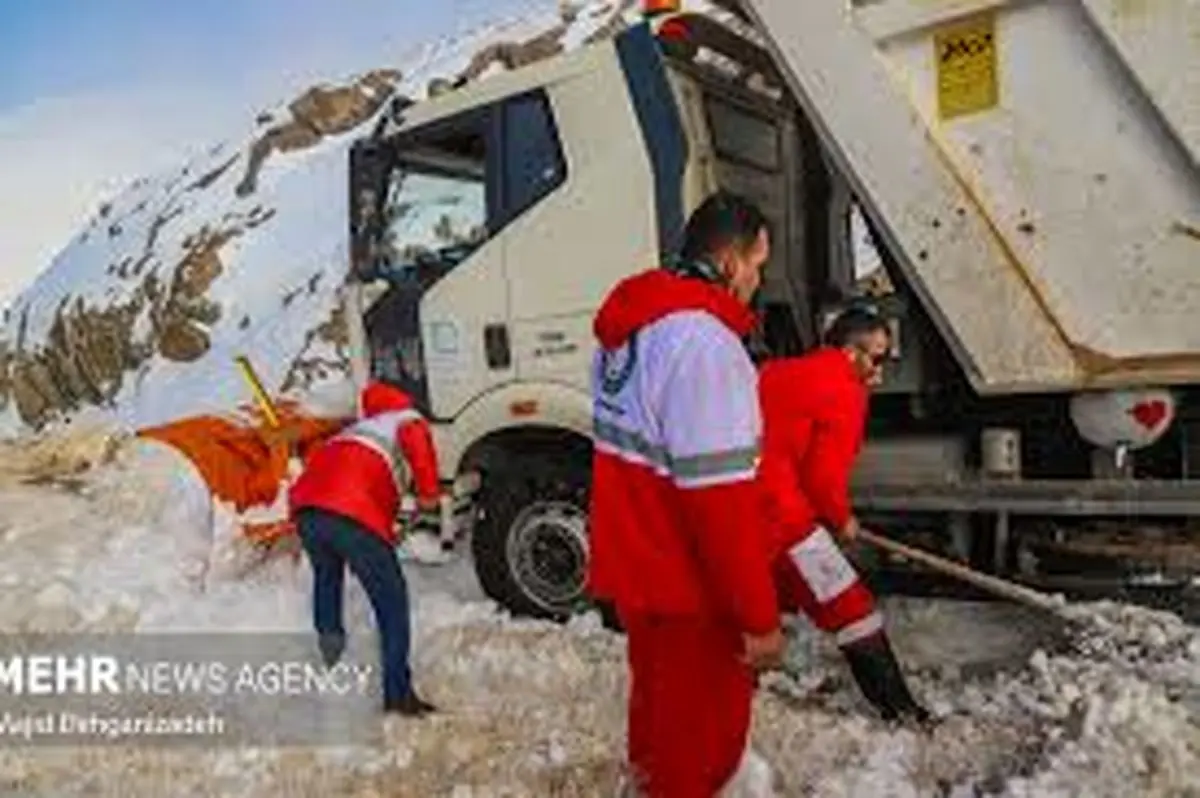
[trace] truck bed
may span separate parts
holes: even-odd
[[[897,266],[980,394],[1200,383],[1200,170],[1200,1],[994,0],[807,2],[792,0],[747,0],[742,4],[764,33],[788,81],[897,261]]]

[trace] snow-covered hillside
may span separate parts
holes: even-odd
[[[398,93],[419,98],[434,79],[475,78],[542,58],[614,31],[636,10],[632,2],[547,3],[538,12],[491,25],[464,36],[432,43],[410,62],[363,74],[343,83],[311,87],[290,102],[247,121],[246,131],[171,172],[136,181],[123,193],[101,207],[91,221],[7,311],[0,332],[0,422],[37,426],[84,407],[106,408],[128,424],[150,424],[246,400],[243,386],[225,379],[237,354],[248,354],[269,387],[289,389],[308,384],[344,366],[343,329],[334,313],[336,293],[347,266],[346,166],[349,143],[368,130],[389,99]]]

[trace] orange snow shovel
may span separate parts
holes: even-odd
[[[270,508],[287,487],[289,463],[294,457],[301,460],[316,447],[350,423],[352,419],[319,417],[307,412],[296,402],[274,400],[265,390],[247,359],[239,357],[237,364],[253,393],[256,405],[238,407],[236,413],[183,418],[161,426],[137,430],[139,437],[158,441],[179,451],[194,465],[214,498],[232,504],[239,515],[254,508]],[[247,517],[242,523],[243,533],[254,543],[267,547],[289,536],[294,529],[288,519],[256,520]]]
[[[1065,603],[1055,597],[1010,581],[977,571],[955,562],[895,541],[865,529],[860,529],[856,537],[888,553],[913,561],[933,570],[974,586],[993,595],[1071,620],[1077,620],[1067,614]]]

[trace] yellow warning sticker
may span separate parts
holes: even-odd
[[[942,29],[934,35],[934,51],[937,73],[938,111],[940,118],[946,120],[990,109],[998,105],[997,50],[994,15],[986,15]]]

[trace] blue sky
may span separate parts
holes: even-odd
[[[191,149],[205,146],[242,127],[253,110],[285,100],[316,80],[332,80],[369,67],[402,65],[405,53],[418,44],[511,13],[517,8],[553,6],[555,0],[0,0],[0,306],[53,256],[104,198],[136,176],[174,165]]]
[[[353,63],[453,29],[457,24],[477,22],[493,7],[507,4],[493,0],[1,0],[4,24],[0,25],[0,111],[44,96],[71,94],[146,81],[232,81],[305,60],[325,68],[354,68]]]

